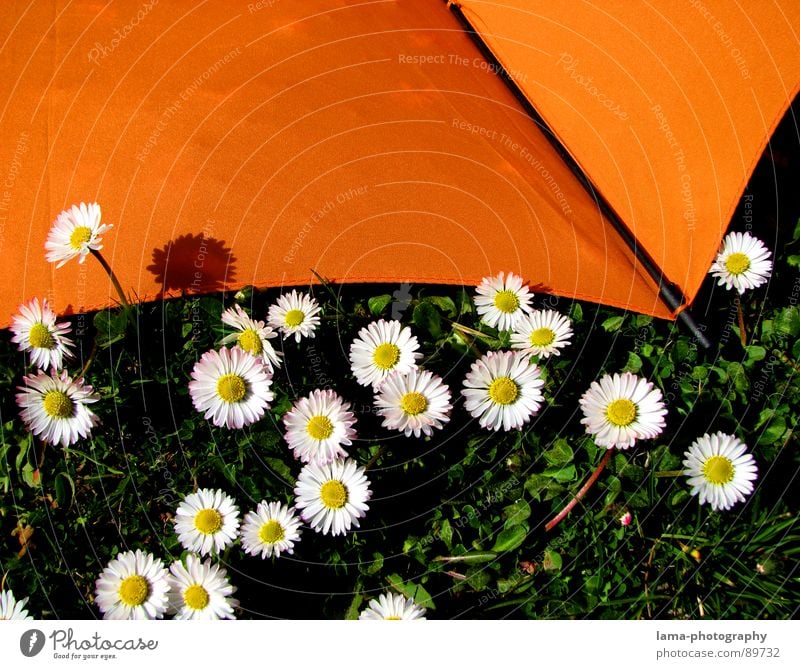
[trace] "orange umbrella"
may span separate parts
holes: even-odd
[[[392,0],[348,0],[143,3],[52,0],[8,3],[0,19],[0,129],[0,251],[8,271],[0,290],[0,325],[7,325],[21,300],[47,296],[61,314],[113,305],[116,294],[97,262],[72,262],[59,269],[43,260],[49,226],[61,210],[79,201],[100,201],[104,222],[114,224],[102,250],[125,286],[141,300],[227,289],[308,284],[317,274],[335,282],[415,282],[469,284],[502,270],[518,272],[538,291],[599,302],[664,318],[676,318],[695,297],[757,159],[800,85],[800,5],[792,0],[734,3],[714,0],[662,3],[585,2]]]

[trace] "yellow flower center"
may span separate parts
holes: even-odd
[[[725,261],[725,266],[729,273],[735,275],[739,275],[745,272],[750,268],[751,262],[749,257],[745,254],[740,252],[736,252],[728,256],[728,257]]]
[[[70,244],[73,249],[77,250],[81,249],[83,245],[90,241],[92,236],[92,232],[90,228],[86,226],[78,226],[72,231],[70,238]]]
[[[73,403],[66,393],[58,390],[51,390],[44,394],[43,407],[48,416],[52,418],[58,418],[63,419],[72,416],[73,412]]]
[[[542,327],[531,332],[530,339],[531,346],[542,347],[549,346],[555,340],[555,334],[553,330],[546,327]]]
[[[150,587],[148,582],[142,575],[132,575],[125,578],[121,583],[119,589],[119,596],[121,601],[125,604],[132,607],[141,605],[148,599],[150,592]]]
[[[403,619],[399,616],[388,616],[383,619],[385,620],[399,620]]]
[[[494,299],[494,306],[503,313],[509,314],[514,312],[519,308],[520,304],[518,297],[513,291],[507,290],[503,290],[496,293]]]
[[[200,532],[207,535],[216,533],[223,527],[223,519],[221,514],[215,509],[201,509],[195,516],[194,524],[196,529]]]
[[[411,392],[403,395],[400,401],[400,407],[404,413],[410,416],[416,416],[424,412],[428,406],[428,401],[424,394],[416,392]]]
[[[244,379],[240,376],[235,374],[229,373],[220,377],[217,383],[217,393],[222,400],[229,403],[235,403],[241,401],[245,397],[247,390],[247,386]]]
[[[728,458],[723,456],[715,455],[707,459],[703,466],[703,474],[707,481],[713,484],[719,485],[723,485],[732,481],[734,476],[734,467],[732,461]]]
[[[260,355],[263,351],[263,343],[261,338],[255,330],[251,329],[245,329],[239,336],[237,342],[242,349],[254,355]]]
[[[268,521],[263,524],[259,532],[259,539],[264,543],[269,544],[273,544],[284,539],[285,535],[284,529],[278,521],[273,519]]]
[[[625,427],[633,423],[637,415],[637,407],[630,399],[622,398],[610,402],[606,409],[606,417],[610,423],[618,427]]]
[[[339,509],[345,506],[348,498],[347,490],[343,484],[337,480],[331,480],[324,483],[320,489],[320,497],[323,505],[330,509]]]
[[[400,350],[398,346],[392,343],[383,343],[376,347],[373,356],[373,361],[378,368],[384,371],[391,369],[396,365],[400,358]]]
[[[490,398],[495,404],[506,405],[513,404],[517,399],[519,395],[519,388],[515,381],[508,377],[498,377],[489,385],[488,392]]]
[[[194,584],[185,589],[183,594],[183,598],[186,605],[190,608],[196,610],[202,610],[206,608],[210,599],[208,592],[204,587],[198,584]]]
[[[305,315],[303,311],[299,309],[292,309],[286,313],[285,318],[285,324],[289,327],[296,327],[302,324],[305,319]]]
[[[317,440],[324,440],[329,438],[334,432],[334,427],[330,419],[326,416],[319,415],[311,417],[306,426],[306,431],[311,438]]]
[[[39,348],[52,349],[55,345],[55,341],[48,327],[42,323],[36,323],[30,328],[29,335],[29,342],[32,347]]]

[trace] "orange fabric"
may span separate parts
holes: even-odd
[[[550,2],[532,0],[464,0],[458,4],[496,56],[669,279],[679,285],[690,300],[696,296],[752,172],[776,126],[800,88],[800,4],[795,0],[691,0],[652,2],[605,0]],[[753,234],[759,235],[758,221],[754,221]]]
[[[115,302],[115,293],[95,259],[56,268],[45,261],[43,243],[56,214],[74,202],[97,200],[113,230],[105,236],[103,252],[125,286],[143,300],[244,286],[308,285],[315,271],[336,282],[421,282],[477,284],[482,276],[504,270],[519,272],[540,290],[671,317],[657,297],[655,286],[501,81],[494,76],[450,12],[440,0],[351,0],[204,2],[54,0],[6,3],[0,18],[0,130],[0,254],[8,271],[0,287],[0,325],[7,325],[21,300],[47,296],[61,313],[93,310]],[[704,141],[700,147],[722,193],[709,235],[693,231],[693,260],[675,260],[687,247],[683,229],[672,235],[674,205],[651,221],[638,198],[650,198],[655,191],[632,186],[638,158],[610,150],[607,159],[616,167],[600,183],[637,233],[647,233],[647,248],[668,266],[670,277],[690,287],[705,273],[735,197],[769,128],[791,94],[785,85],[778,101],[765,84],[747,94],[764,118],[754,140],[751,126],[732,129],[735,147],[748,144],[740,165],[722,165]],[[620,124],[612,138],[598,132],[580,159],[603,153],[596,148],[631,131]],[[619,190],[635,199],[629,208],[619,207]],[[672,187],[652,177],[663,199]],[[486,37],[491,41],[511,27],[498,26]],[[547,105],[547,116],[561,119],[561,111]],[[772,36],[796,46],[779,28]],[[587,119],[592,101],[578,100]],[[708,187],[695,162],[691,174]],[[660,162],[652,148],[645,152],[655,166]],[[696,134],[680,139],[687,151]],[[668,228],[675,248],[662,242]],[[529,43],[540,39],[541,31],[525,36]],[[564,138],[575,152],[573,135]]]

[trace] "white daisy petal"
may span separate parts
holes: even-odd
[[[423,434],[431,437],[434,428],[441,429],[450,419],[449,415],[452,408],[450,391],[441,378],[423,370],[413,370],[405,374],[396,373],[387,377],[375,397],[375,406],[379,415],[384,417],[383,426],[403,432],[406,437],[413,435],[419,437]]]
[[[364,516],[368,508],[366,503],[372,495],[363,467],[358,467],[354,460],[336,460],[325,465],[307,464],[299,474],[294,492],[296,499],[295,506],[301,512],[301,516],[315,531],[331,535],[346,534],[353,527],[359,527],[358,519]]]
[[[16,600],[14,595],[11,590],[0,591],[0,621],[13,620],[34,620],[25,608],[29,598],[26,597],[21,600]]]
[[[57,269],[73,258],[79,256],[79,262],[83,263],[90,251],[103,249],[101,235],[111,229],[113,225],[101,225],[101,210],[99,204],[95,203],[86,204],[82,202],[60,213],[50,229],[45,245],[47,262],[57,262]]]
[[[277,558],[283,552],[293,555],[293,547],[300,537],[300,521],[296,516],[294,510],[278,502],[271,502],[261,501],[255,510],[248,513],[245,518],[240,533],[241,542],[245,553],[251,555],[256,555],[260,554],[262,559],[273,556]]]
[[[510,272],[506,275],[502,272],[493,277],[485,277],[477,288],[474,300],[477,312],[485,323],[500,330],[513,330],[523,315],[530,314],[532,310],[531,305],[533,294],[524,283],[522,278]]]
[[[570,319],[552,310],[537,310],[529,314],[524,314],[519,317],[511,337],[511,347],[527,353],[544,358],[554,355],[560,355],[560,349],[570,344],[573,333]]]
[[[539,368],[530,362],[530,358],[527,354],[516,351],[488,352],[474,363],[464,382],[464,389],[460,392],[465,398],[465,407],[473,417],[477,417],[481,426],[487,429],[508,431],[512,429],[521,429],[539,410],[544,399],[541,390],[544,384]]]
[[[712,276],[718,280],[718,285],[725,286],[728,290],[735,289],[742,295],[746,290],[755,288],[767,282],[772,270],[771,253],[760,240],[752,236],[747,232],[730,232],[723,240],[722,247],[709,271]]]
[[[359,384],[366,386],[371,385],[376,390],[390,373],[406,373],[417,368],[417,360],[423,356],[416,352],[419,347],[416,337],[411,335],[410,329],[402,326],[398,321],[378,320],[361,329],[357,338],[351,343],[350,356],[351,368]]]
[[[288,413],[284,414],[283,421],[286,429],[285,438],[295,457],[305,463],[312,462],[324,464],[341,457],[347,457],[347,453],[342,446],[350,446],[357,433],[353,427],[356,420],[354,415],[349,409],[351,404],[343,402],[342,398],[331,390],[314,390],[309,396],[299,399]]]
[[[593,435],[596,445],[610,448],[627,449],[634,445],[637,439],[651,439],[659,435],[665,427],[664,417],[667,411],[664,405],[661,391],[648,381],[630,373],[603,376],[599,382],[595,381],[579,400],[584,416],[581,421],[586,427],[587,434]]]
[[[684,454],[684,473],[688,478],[691,494],[699,497],[700,504],[709,503],[714,511],[728,510],[736,503],[744,500],[754,489],[753,481],[757,480],[757,469],[753,456],[746,452],[746,445],[733,435],[718,432],[712,435],[706,434],[696,440]]]
[[[218,553],[234,541],[238,533],[239,523],[239,511],[233,499],[220,490],[201,489],[194,493],[187,495],[177,508],[175,519],[175,529],[181,544],[185,549],[204,555]]]
[[[109,563],[96,582],[96,593],[95,602],[106,619],[150,619],[163,618],[167,608],[167,593],[170,587],[167,581],[167,572],[161,560],[148,553],[138,550],[121,553]]]
[[[269,307],[268,322],[270,326],[282,332],[285,339],[293,335],[297,343],[303,337],[314,338],[316,329],[320,322],[319,313],[321,309],[317,301],[306,293],[299,293],[293,289],[290,294],[280,296],[275,304]]]
[[[240,305],[236,304],[222,313],[221,319],[224,324],[234,329],[234,332],[224,337],[220,342],[224,345],[234,343],[240,348],[260,359],[270,372],[281,365],[281,353],[275,350],[269,340],[278,337],[277,333],[262,321],[251,319]]]
[[[98,418],[86,405],[99,400],[92,387],[84,383],[82,378],[73,381],[64,370],[59,374],[54,370],[49,374],[40,371],[35,375],[28,375],[23,378],[24,386],[17,387],[21,392],[16,395],[17,404],[21,409],[21,418],[31,432],[47,443],[58,444],[67,447],[75,443],[80,439],[88,437],[93,427],[99,422]]]
[[[247,351],[237,346],[231,349],[223,348],[219,351],[211,350],[205,353],[194,367],[189,389],[195,408],[201,412],[217,426],[238,429],[255,422],[263,416],[274,396],[270,388],[272,381],[272,371],[257,358]]]
[[[10,329],[14,334],[12,341],[17,344],[20,351],[29,353],[31,363],[42,369],[60,370],[65,359],[75,356],[70,349],[74,346],[72,340],[65,336],[72,329],[68,323],[56,323],[56,316],[45,298],[41,303],[35,297],[27,303],[20,305],[18,314],[13,317]]]
[[[367,608],[360,613],[359,620],[425,620],[426,609],[414,603],[414,599],[408,599],[400,594],[386,593],[370,601]]]
[[[228,582],[226,569],[212,564],[210,557],[204,563],[195,554],[188,554],[185,565],[180,561],[175,561],[170,567],[170,572],[167,578],[170,588],[168,595],[169,612],[174,614],[176,620],[206,620],[235,619],[234,608],[239,606],[239,602],[231,596],[237,589]]]

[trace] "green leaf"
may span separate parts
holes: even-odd
[[[791,255],[786,258],[787,265],[794,267],[800,267],[800,255]]]
[[[625,366],[621,371],[626,372],[636,373],[640,371],[642,367],[643,362],[639,355],[633,352],[629,352],[627,362]]]
[[[281,460],[277,458],[267,457],[265,460],[266,464],[278,475],[287,482],[293,484],[296,482],[296,478],[292,473],[290,468]]]
[[[345,620],[357,620],[360,615],[362,602],[364,601],[364,597],[359,590],[354,595],[348,608],[344,616]]]
[[[624,316],[613,316],[606,319],[600,326],[607,332],[615,332],[619,330],[622,326],[624,322],[625,318]]]
[[[557,571],[561,569],[563,564],[561,555],[557,552],[547,548],[544,553],[544,557],[542,563],[543,569],[546,571]]]
[[[800,309],[794,305],[783,309],[777,314],[773,320],[773,327],[776,332],[783,335],[788,335],[792,337],[797,337],[800,333]]]
[[[442,336],[441,321],[441,316],[437,310],[428,302],[422,302],[414,308],[412,319],[415,325],[426,330],[436,339]]]
[[[75,495],[75,484],[71,477],[66,472],[60,472],[55,476],[54,484],[56,500],[59,506],[63,508],[71,505],[71,502]]]
[[[504,527],[509,528],[515,525],[520,525],[530,517],[531,513],[530,504],[526,501],[521,499],[505,507],[503,511],[503,516],[505,519]]]
[[[390,585],[408,598],[413,598],[416,604],[423,607],[431,610],[435,609],[435,605],[430,595],[421,584],[415,584],[411,582],[406,582],[397,574],[392,574],[386,577]]]
[[[498,554],[494,552],[484,551],[474,551],[452,556],[440,556],[433,558],[434,562],[456,563],[460,562],[471,563],[481,563],[494,561],[498,556]]]
[[[747,359],[748,362],[755,362],[763,360],[766,356],[766,350],[764,347],[755,345],[750,345],[746,347]]]
[[[96,313],[93,320],[97,333],[96,340],[99,347],[106,348],[119,341],[124,338],[125,333],[129,320],[127,311],[124,309],[117,311],[107,310]]]
[[[499,534],[492,549],[491,550],[497,552],[503,552],[515,549],[523,543],[528,533],[527,527],[523,525],[515,525],[515,526],[502,530]]]
[[[561,438],[556,440],[551,448],[544,452],[544,456],[549,465],[563,465],[571,462],[574,458],[574,452],[566,439]]]
[[[583,318],[583,311],[581,306],[578,302],[574,302],[570,310],[570,317],[573,322],[578,323],[582,322]]]
[[[377,316],[381,314],[392,301],[392,296],[388,294],[385,294],[369,298],[368,303],[368,307],[371,313]]]
[[[760,435],[757,442],[760,445],[771,445],[779,441],[785,432],[786,430],[786,419],[782,416],[778,415],[773,418],[765,430]]]
[[[360,573],[367,575],[374,575],[378,573],[382,570],[384,563],[384,558],[382,554],[378,552],[372,553],[373,561],[362,562],[358,565]]]
[[[576,479],[577,474],[575,465],[569,465],[565,467],[550,467],[544,470],[544,475],[551,477],[557,481],[562,482],[568,482]]]
[[[467,583],[473,590],[480,591],[485,590],[488,586],[491,580],[491,575],[484,567],[471,567],[465,574]]]
[[[450,297],[442,296],[433,296],[425,298],[425,301],[432,303],[437,307],[449,318],[455,318],[457,311],[456,305]]]

